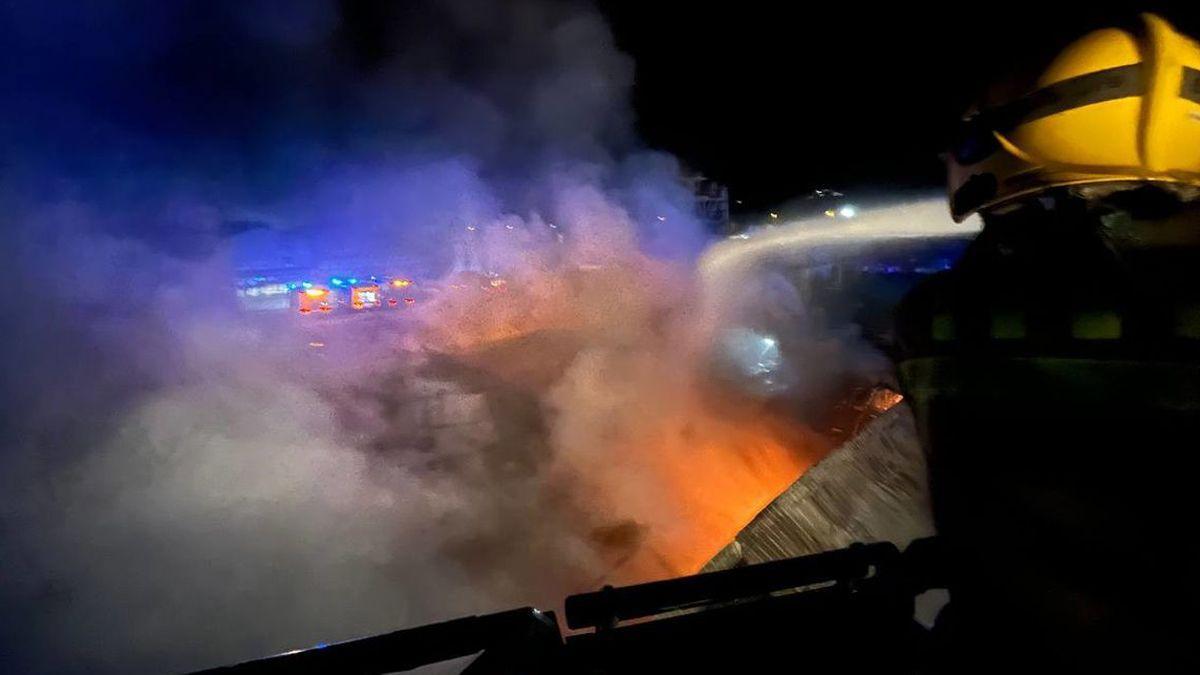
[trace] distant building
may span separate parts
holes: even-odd
[[[726,186],[700,174],[696,174],[688,178],[693,193],[695,197],[695,214],[707,231],[726,235],[732,234],[729,204],[729,194]]]

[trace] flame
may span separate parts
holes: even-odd
[[[798,428],[784,429],[792,424],[767,418],[742,420],[738,425],[711,417],[711,411],[695,410],[691,414],[703,419],[689,438],[665,439],[648,453],[645,467],[665,501],[671,503],[675,518],[647,517],[648,537],[637,552],[609,576],[614,583],[634,583],[695,573],[742,530],[757,514],[786,489],[828,450],[820,439]]]
[[[898,228],[866,213],[836,229],[826,223],[782,223],[739,241],[716,244],[691,269],[641,255],[626,215],[591,190],[570,193],[563,210],[574,222],[571,237],[554,236],[547,245],[488,235],[494,228],[481,225],[472,248],[489,272],[461,272],[427,285],[394,340],[407,354],[394,362],[406,371],[386,380],[380,395],[404,422],[415,421],[414,434],[426,449],[419,461],[447,450],[450,461],[436,463],[452,485],[455,502],[437,523],[440,550],[471,579],[472,585],[510,603],[544,604],[609,583],[631,583],[694,573],[724,547],[768,504],[830,450],[829,443],[807,428],[790,408],[728,383],[710,356],[727,328],[737,327],[746,278],[763,260],[806,261],[815,247],[906,237],[958,234],[944,226]],[[369,447],[382,454],[409,450],[409,437],[384,424]],[[880,394],[873,401],[857,400],[852,412],[864,413],[896,404],[897,396]],[[373,415],[375,407],[348,404],[347,416]],[[927,217],[926,206],[898,215]]]
[[[570,495],[569,509],[579,510],[603,563],[599,576],[578,580],[572,591],[585,590],[600,582],[629,583],[692,573],[704,565],[767,505],[829,449],[798,420],[769,410],[761,403],[728,392],[705,373],[708,328],[702,324],[692,276],[685,271],[637,254],[607,264],[558,268],[528,265],[507,275],[506,294],[492,294],[467,278],[447,279],[446,286],[463,289],[424,305],[425,331],[421,341],[504,384],[507,392],[524,391],[542,400],[542,408],[553,412],[551,490]]]
[[[880,413],[885,412],[903,401],[903,395],[898,392],[886,387],[877,387],[871,393],[867,402],[868,407],[875,413]]]

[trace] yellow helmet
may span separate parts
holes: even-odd
[[[1154,14],[1142,14],[1145,30],[1138,33],[1113,28],[1094,31],[1068,46],[1045,68],[1029,93],[967,115],[949,159],[949,187],[952,216],[960,221],[973,212],[991,209],[1054,187],[1113,182],[1146,181],[1177,185],[1200,186],[1200,46]]]

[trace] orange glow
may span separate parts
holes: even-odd
[[[407,279],[391,279],[391,285],[396,288],[405,288],[412,285],[412,281]]]
[[[873,411],[880,412],[885,412],[901,402],[903,399],[903,395],[886,387],[880,387],[873,391],[869,397],[868,404]]]
[[[332,306],[324,304],[319,307],[320,311],[324,312],[328,312],[332,310]]]
[[[657,504],[631,516],[648,528],[639,548],[610,572],[605,583],[631,583],[694,574],[737,535],[754,517],[831,449],[826,442],[791,418],[742,403],[705,401],[700,396],[679,406],[678,417],[661,420],[661,429],[651,444],[616,452],[628,465],[608,478],[620,500],[622,490],[639,490],[654,494]]]
[[[305,295],[310,297],[317,298],[325,296],[329,292],[325,289],[313,288],[309,288],[304,291]]]
[[[796,420],[790,411],[773,411],[762,401],[731,392],[705,374],[705,329],[697,314],[678,310],[695,304],[694,290],[686,274],[650,259],[635,257],[617,264],[568,269],[536,268],[514,273],[503,295],[489,292],[491,282],[465,275],[448,279],[447,287],[466,291],[442,296],[421,307],[438,319],[427,324],[424,340],[464,361],[469,370],[486,372],[489,382],[504,382],[504,390],[548,401],[556,412],[555,465],[565,476],[554,486],[554,508],[580,515],[583,538],[594,545],[600,568],[568,591],[584,591],[606,583],[623,584],[693,574],[734,538],[758,513],[830,450],[827,443]]]

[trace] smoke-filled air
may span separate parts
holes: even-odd
[[[552,608],[569,592],[695,572],[764,506],[829,449],[803,424],[800,402],[846,371],[876,368],[851,339],[809,335],[786,342],[799,358],[772,397],[730,384],[712,357],[724,325],[776,296],[761,288],[721,279],[721,248],[697,264],[710,236],[695,219],[692,190],[678,161],[638,144],[630,103],[634,69],[597,11],[581,2],[452,0],[380,4],[257,0],[236,2],[9,3],[0,8],[3,263],[0,484],[0,656],[8,672],[157,672],[198,668],[470,613],[528,604]],[[351,259],[415,281],[395,312],[369,319],[246,312],[233,292],[238,269],[286,254],[313,266]],[[802,325],[803,307],[775,306]]]

